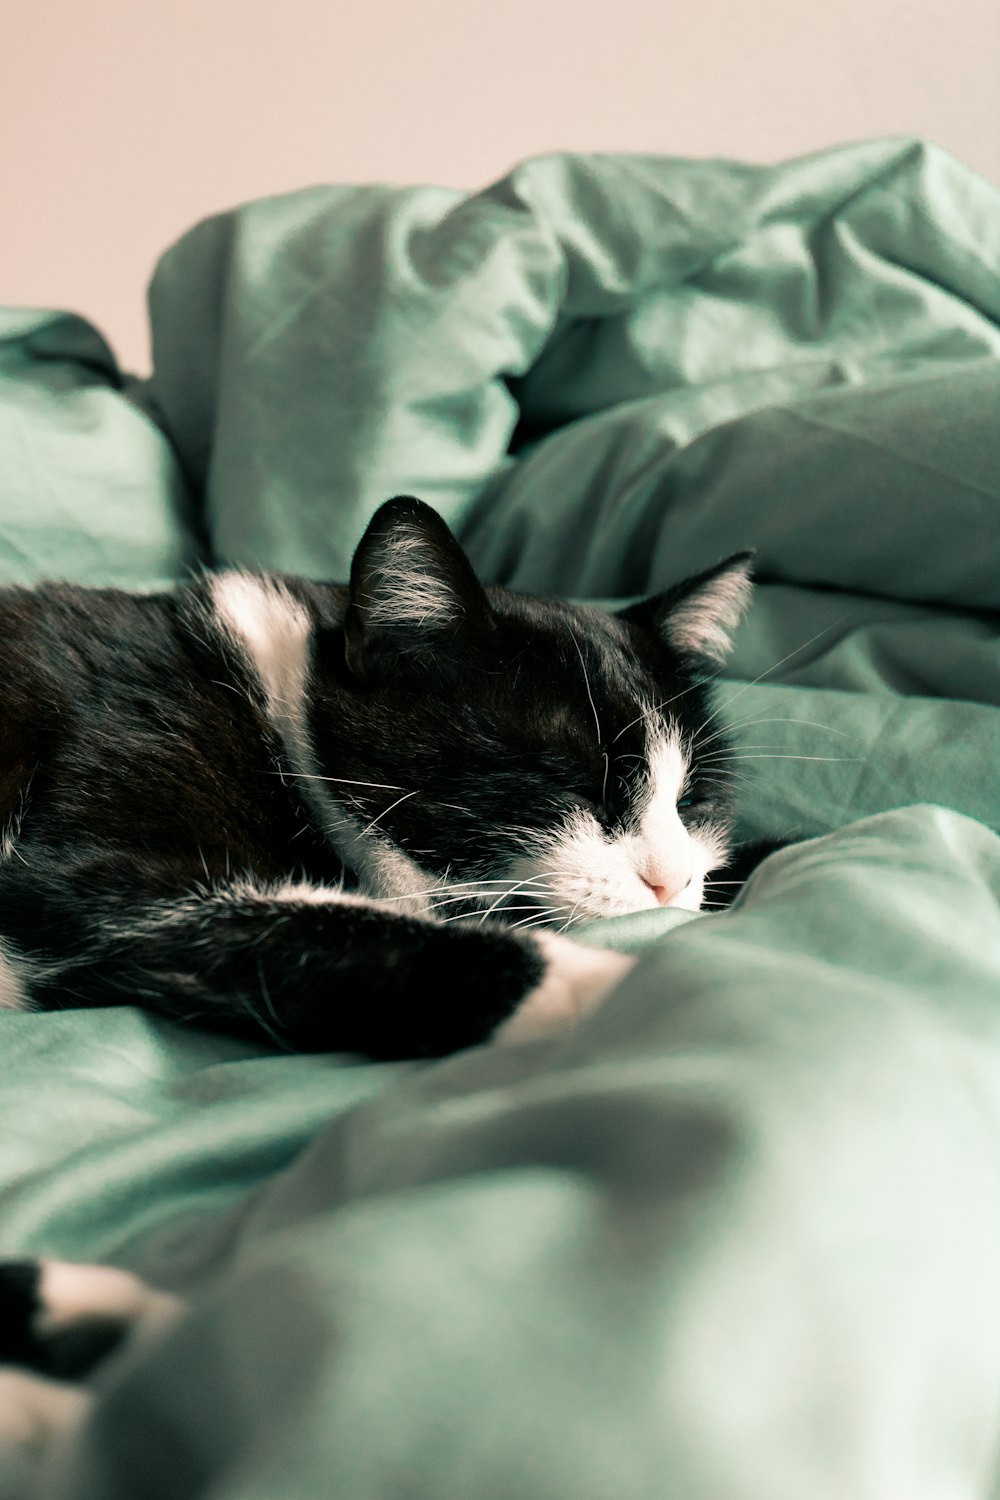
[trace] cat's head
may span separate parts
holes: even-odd
[[[438,514],[417,500],[399,497],[379,509],[355,552],[344,629],[328,649],[338,678],[337,708],[317,723],[317,751],[349,779],[351,810],[372,838],[387,839],[419,870],[440,917],[489,912],[508,921],[566,923],[666,905],[698,909],[706,875],[727,859],[732,818],[731,776],[724,733],[710,703],[707,680],[729,650],[731,633],[750,597],[749,554],[740,554],[666,592],[618,613],[481,586],[463,552]]]

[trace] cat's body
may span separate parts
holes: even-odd
[[[623,615],[481,588],[443,522],[420,502],[399,498],[378,511],[356,553],[349,587],[237,573],[208,576],[170,594],[142,597],[61,585],[0,591],[0,1006],[39,1008],[136,1003],[213,1028],[262,1035],[287,1048],[353,1051],[384,1058],[434,1056],[497,1037],[513,1040],[551,1033],[598,1003],[627,971],[631,960],[557,935],[577,921],[672,904],[698,909],[707,875],[727,860],[732,814],[726,743],[707,694],[708,668],[723,656],[749,590],[744,554]],[[0,1360],[32,1369],[0,1368],[0,1442],[43,1448],[86,1409],[79,1387],[53,1376],[78,1373],[124,1332],[161,1326],[175,1305],[126,1274],[104,1268],[9,1262],[0,1266]]]
[[[745,557],[624,616],[482,588],[441,520],[419,502],[401,498],[381,508],[357,550],[350,587],[237,573],[209,576],[167,595],[139,596],[60,585],[0,592],[0,1005],[38,1007],[139,1003],[210,1027],[268,1035],[281,1046],[400,1057],[442,1054],[491,1037],[528,1004],[517,1031],[587,1006],[623,971],[611,957],[533,930],[670,903],[698,908],[706,875],[726,860],[731,816],[724,746],[702,681],[748,595]]]

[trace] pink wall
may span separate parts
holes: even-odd
[[[916,133],[929,137],[1000,183],[1000,7],[995,0],[723,0],[616,0],[600,5],[583,0],[354,0],[351,4],[308,0],[18,0],[4,8],[0,108],[0,303],[68,306],[86,313],[104,329],[125,364],[141,370],[148,361],[143,293],[156,254],[197,218],[242,199],[318,181],[381,179],[477,186],[525,155],[560,147],[775,159],[864,135]]]

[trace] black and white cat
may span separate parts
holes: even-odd
[[[733,815],[725,737],[711,708],[708,681],[749,598],[748,554],[741,554],[657,597],[618,613],[482,587],[444,522],[422,502],[401,496],[380,507],[355,552],[349,586],[227,571],[153,597],[59,585],[0,591],[0,1007],[48,1008],[134,1002],[201,1025],[270,1038],[286,1048],[355,1051],[377,1058],[432,1057],[485,1041],[545,1036],[595,1006],[626,973],[632,960],[566,938],[575,922],[668,905],[699,909],[708,875],[727,861]],[[121,1270],[25,1262],[0,1266],[0,1359],[45,1373],[0,1370],[0,1439],[42,1445],[80,1413],[87,1398],[65,1380],[124,1331],[159,1326],[174,1305]]]
[[[442,1055],[492,1037],[542,1033],[593,1005],[621,977],[629,961],[558,935],[576,922],[668,904],[699,909],[707,875],[727,860],[732,814],[724,737],[711,711],[705,677],[723,655],[750,591],[745,553],[622,614],[483,587],[443,520],[424,503],[402,496],[380,507],[355,552],[349,587],[231,571],[168,592],[147,597],[61,584],[0,591],[0,1006],[43,1009],[133,1002],[211,1028],[262,1035],[289,1049],[357,1052],[383,1059]]]

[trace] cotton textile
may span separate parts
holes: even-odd
[[[0,1473],[2,1500],[329,1500],[610,1500],[989,1500],[1000,1492],[1000,301],[1000,192],[930,145],[878,140],[772,166],[648,157],[552,156],[526,162],[479,194],[428,188],[325,187],[243,206],[200,225],[163,256],[150,289],[155,372],[143,385],[122,377],[96,331],[57,314],[0,313],[0,444],[10,455],[0,516],[0,577],[30,581],[46,573],[152,588],[202,562],[275,567],[342,579],[366,519],[389,494],[415,492],[442,510],[487,580],[614,603],[663,587],[748,545],[756,550],[757,596],[719,685],[719,713],[736,737],[743,833],[802,839],[761,866],[730,912],[651,912],[586,926],[584,938],[638,953],[637,967],[603,1009],[565,1038],[417,1066],[291,1056],[182,1028],[131,1008],[0,1017],[0,1250],[122,1263],[195,1298],[190,1316],[162,1343],[107,1370],[95,1415],[75,1445],[43,1474]]]

